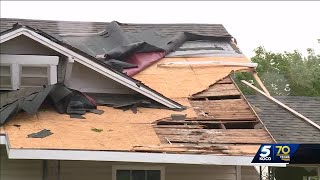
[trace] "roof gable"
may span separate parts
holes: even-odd
[[[105,64],[91,56],[67,44],[60,41],[54,37],[42,31],[33,29],[33,28],[26,26],[17,25],[10,29],[1,33],[0,42],[1,44],[9,40],[22,35],[26,36],[54,50],[69,57],[70,60],[76,61],[92,69],[117,82],[126,86],[131,89],[148,97],[170,108],[177,109],[182,109],[183,107],[179,104],[165,97],[159,93],[146,86],[140,82],[122,73],[120,73],[110,68]]]

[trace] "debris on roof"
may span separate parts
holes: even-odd
[[[29,134],[27,137],[30,138],[44,138],[53,134],[51,131],[52,130],[44,129],[36,133]]]
[[[99,133],[103,131],[103,129],[94,128],[90,129],[95,132],[98,132]]]
[[[26,111],[28,113],[32,114],[36,113],[43,102],[48,95],[54,87],[52,85],[47,87],[41,88],[28,88],[28,90],[21,90],[2,93],[1,94],[0,121],[0,125],[4,123],[4,122],[15,114],[22,110]]]

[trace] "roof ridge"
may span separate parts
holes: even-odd
[[[90,21],[72,20],[62,20],[44,19],[34,19],[16,18],[0,18],[0,20],[10,20],[17,21],[15,20],[22,21],[41,21],[60,22],[77,23],[110,23],[113,21]],[[193,22],[187,23],[182,23],[178,22],[176,23],[143,23],[125,22],[121,22],[114,20],[112,20],[118,23],[120,25],[219,25],[223,26],[223,24],[219,23],[197,23]]]

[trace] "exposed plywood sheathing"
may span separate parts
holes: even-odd
[[[134,76],[134,78],[141,81],[148,86],[157,91],[165,96],[170,98],[189,97],[194,94],[202,91],[209,88],[209,86],[229,75],[231,71],[234,71],[244,69],[243,67],[226,67],[204,66],[193,65],[180,67],[159,67],[158,64],[169,62],[185,62],[208,61],[215,60],[220,61],[249,62],[248,58],[236,57],[216,57],[212,58],[164,58],[157,62],[152,65],[143,71]]]
[[[43,109],[33,116],[29,116],[25,113],[21,113],[5,124],[4,128],[8,136],[10,142],[11,148],[54,149],[74,149],[97,150],[112,150],[127,151],[131,150],[133,146],[142,145],[158,145],[161,143],[152,126],[152,122],[160,118],[170,117],[171,114],[187,114],[187,117],[196,117],[195,112],[190,108],[181,112],[163,109],[139,108],[137,114],[134,114],[131,110],[125,111],[119,109],[115,109],[111,107],[99,106],[98,109],[103,110],[104,114],[100,115],[89,113],[85,114],[83,120],[70,118],[69,115],[65,115],[59,114],[52,109]],[[50,129],[53,135],[40,139],[27,138],[28,134],[40,131],[43,129]],[[175,99],[178,103],[191,107],[187,100]],[[93,128],[103,129],[103,132],[95,132],[91,130]],[[20,125],[20,127],[13,126],[15,125]]]

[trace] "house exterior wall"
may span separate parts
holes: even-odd
[[[47,166],[46,171],[43,171],[45,163],[43,160],[9,160],[4,146],[0,147],[0,180],[7,180],[57,180],[59,172],[60,170],[60,180],[86,180],[90,179],[99,180],[112,180],[112,166],[119,166],[123,165],[133,167],[149,167],[154,166],[159,167],[163,167],[165,172],[165,180],[237,180],[237,172],[235,166],[223,166],[201,165],[188,165],[166,164],[128,163],[105,162],[87,161],[60,161],[60,166],[58,161],[54,160],[48,160],[46,166]],[[260,178],[253,167],[241,167],[241,172],[242,180],[257,180]]]
[[[9,160],[7,157],[6,150],[5,146],[0,146],[0,179],[3,180],[42,180],[42,161],[40,160]]]
[[[118,165],[132,166],[132,167],[136,166],[141,167],[145,166],[149,167],[151,166],[164,167],[165,171],[165,180],[236,180],[236,171],[235,166],[220,166],[190,165],[186,165],[164,164],[166,165],[158,164],[145,164],[141,163],[137,164],[133,163],[117,163],[105,162],[83,161],[61,161],[60,164],[61,180],[86,180],[94,178],[96,180],[112,180],[112,166],[115,165],[120,166]],[[50,161],[48,167],[52,167],[50,171],[54,171],[51,164],[57,162]],[[49,180],[53,180],[57,177],[50,176]]]
[[[241,169],[242,180],[260,180],[260,176],[257,171],[253,166],[242,166]]]
[[[67,57],[66,57],[47,47],[23,35],[20,36],[15,38],[1,44],[0,48],[0,52],[1,54],[22,55],[50,55],[59,56],[59,61],[57,71],[57,78],[58,82],[62,82],[64,81],[65,71],[65,62],[67,61]]]
[[[66,85],[71,88],[74,89],[78,90],[82,92],[103,93],[110,93],[123,94],[136,93],[136,92],[121,84],[111,79],[110,79],[95,71],[86,67],[78,62],[74,62],[73,64],[71,76],[68,83]]]

